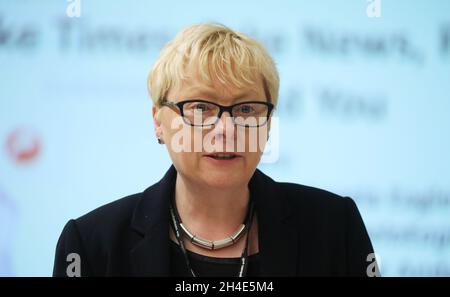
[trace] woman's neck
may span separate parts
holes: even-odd
[[[248,186],[245,184],[239,187],[235,187],[227,190],[197,185],[177,175],[175,191],[176,202],[176,206],[184,225],[188,228],[190,232],[200,237],[210,240],[217,240],[225,238],[233,234],[244,221],[248,210],[249,194]]]

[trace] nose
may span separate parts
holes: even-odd
[[[227,119],[228,118],[232,119],[231,118],[231,113],[228,111],[223,111],[219,119],[219,121],[222,121]]]
[[[225,141],[234,140],[235,134],[235,126],[232,119],[230,112],[226,111],[224,111],[218,119],[214,126],[213,130],[216,135],[220,134],[220,136],[222,136]]]
[[[225,127],[226,129],[228,124],[234,128],[234,122],[233,124],[231,113],[228,111],[223,111],[219,118],[218,118],[216,123],[214,124],[214,128],[218,127],[223,129]]]

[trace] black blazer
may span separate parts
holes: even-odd
[[[262,276],[366,276],[366,270],[370,262],[365,261],[369,254],[374,252],[366,229],[356,206],[351,198],[339,196],[324,190],[297,184],[276,182],[257,169],[249,182],[249,187],[258,214],[260,267]],[[67,256],[72,253],[78,253],[81,261],[81,276],[170,276],[169,233],[169,200],[174,191],[176,175],[176,169],[172,165],[163,178],[143,192],[126,197],[101,207],[75,220],[70,220],[64,228],[57,244],[53,276],[66,276],[66,270],[71,261],[67,261]]]

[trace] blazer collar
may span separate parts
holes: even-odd
[[[260,171],[256,169],[249,183],[249,188],[251,195],[254,200],[258,218],[260,264],[261,276],[292,276],[296,275],[298,251],[298,234],[291,209],[287,203],[287,197],[281,197],[280,185]],[[141,238],[131,251],[130,255],[133,274],[140,276],[170,276],[169,215],[169,202],[174,192],[177,171],[172,165],[161,180],[156,184],[145,190],[141,199],[135,208],[131,224],[132,228],[140,234]]]

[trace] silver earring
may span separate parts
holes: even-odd
[[[161,144],[162,144],[162,140],[159,138],[157,138],[158,143]]]

